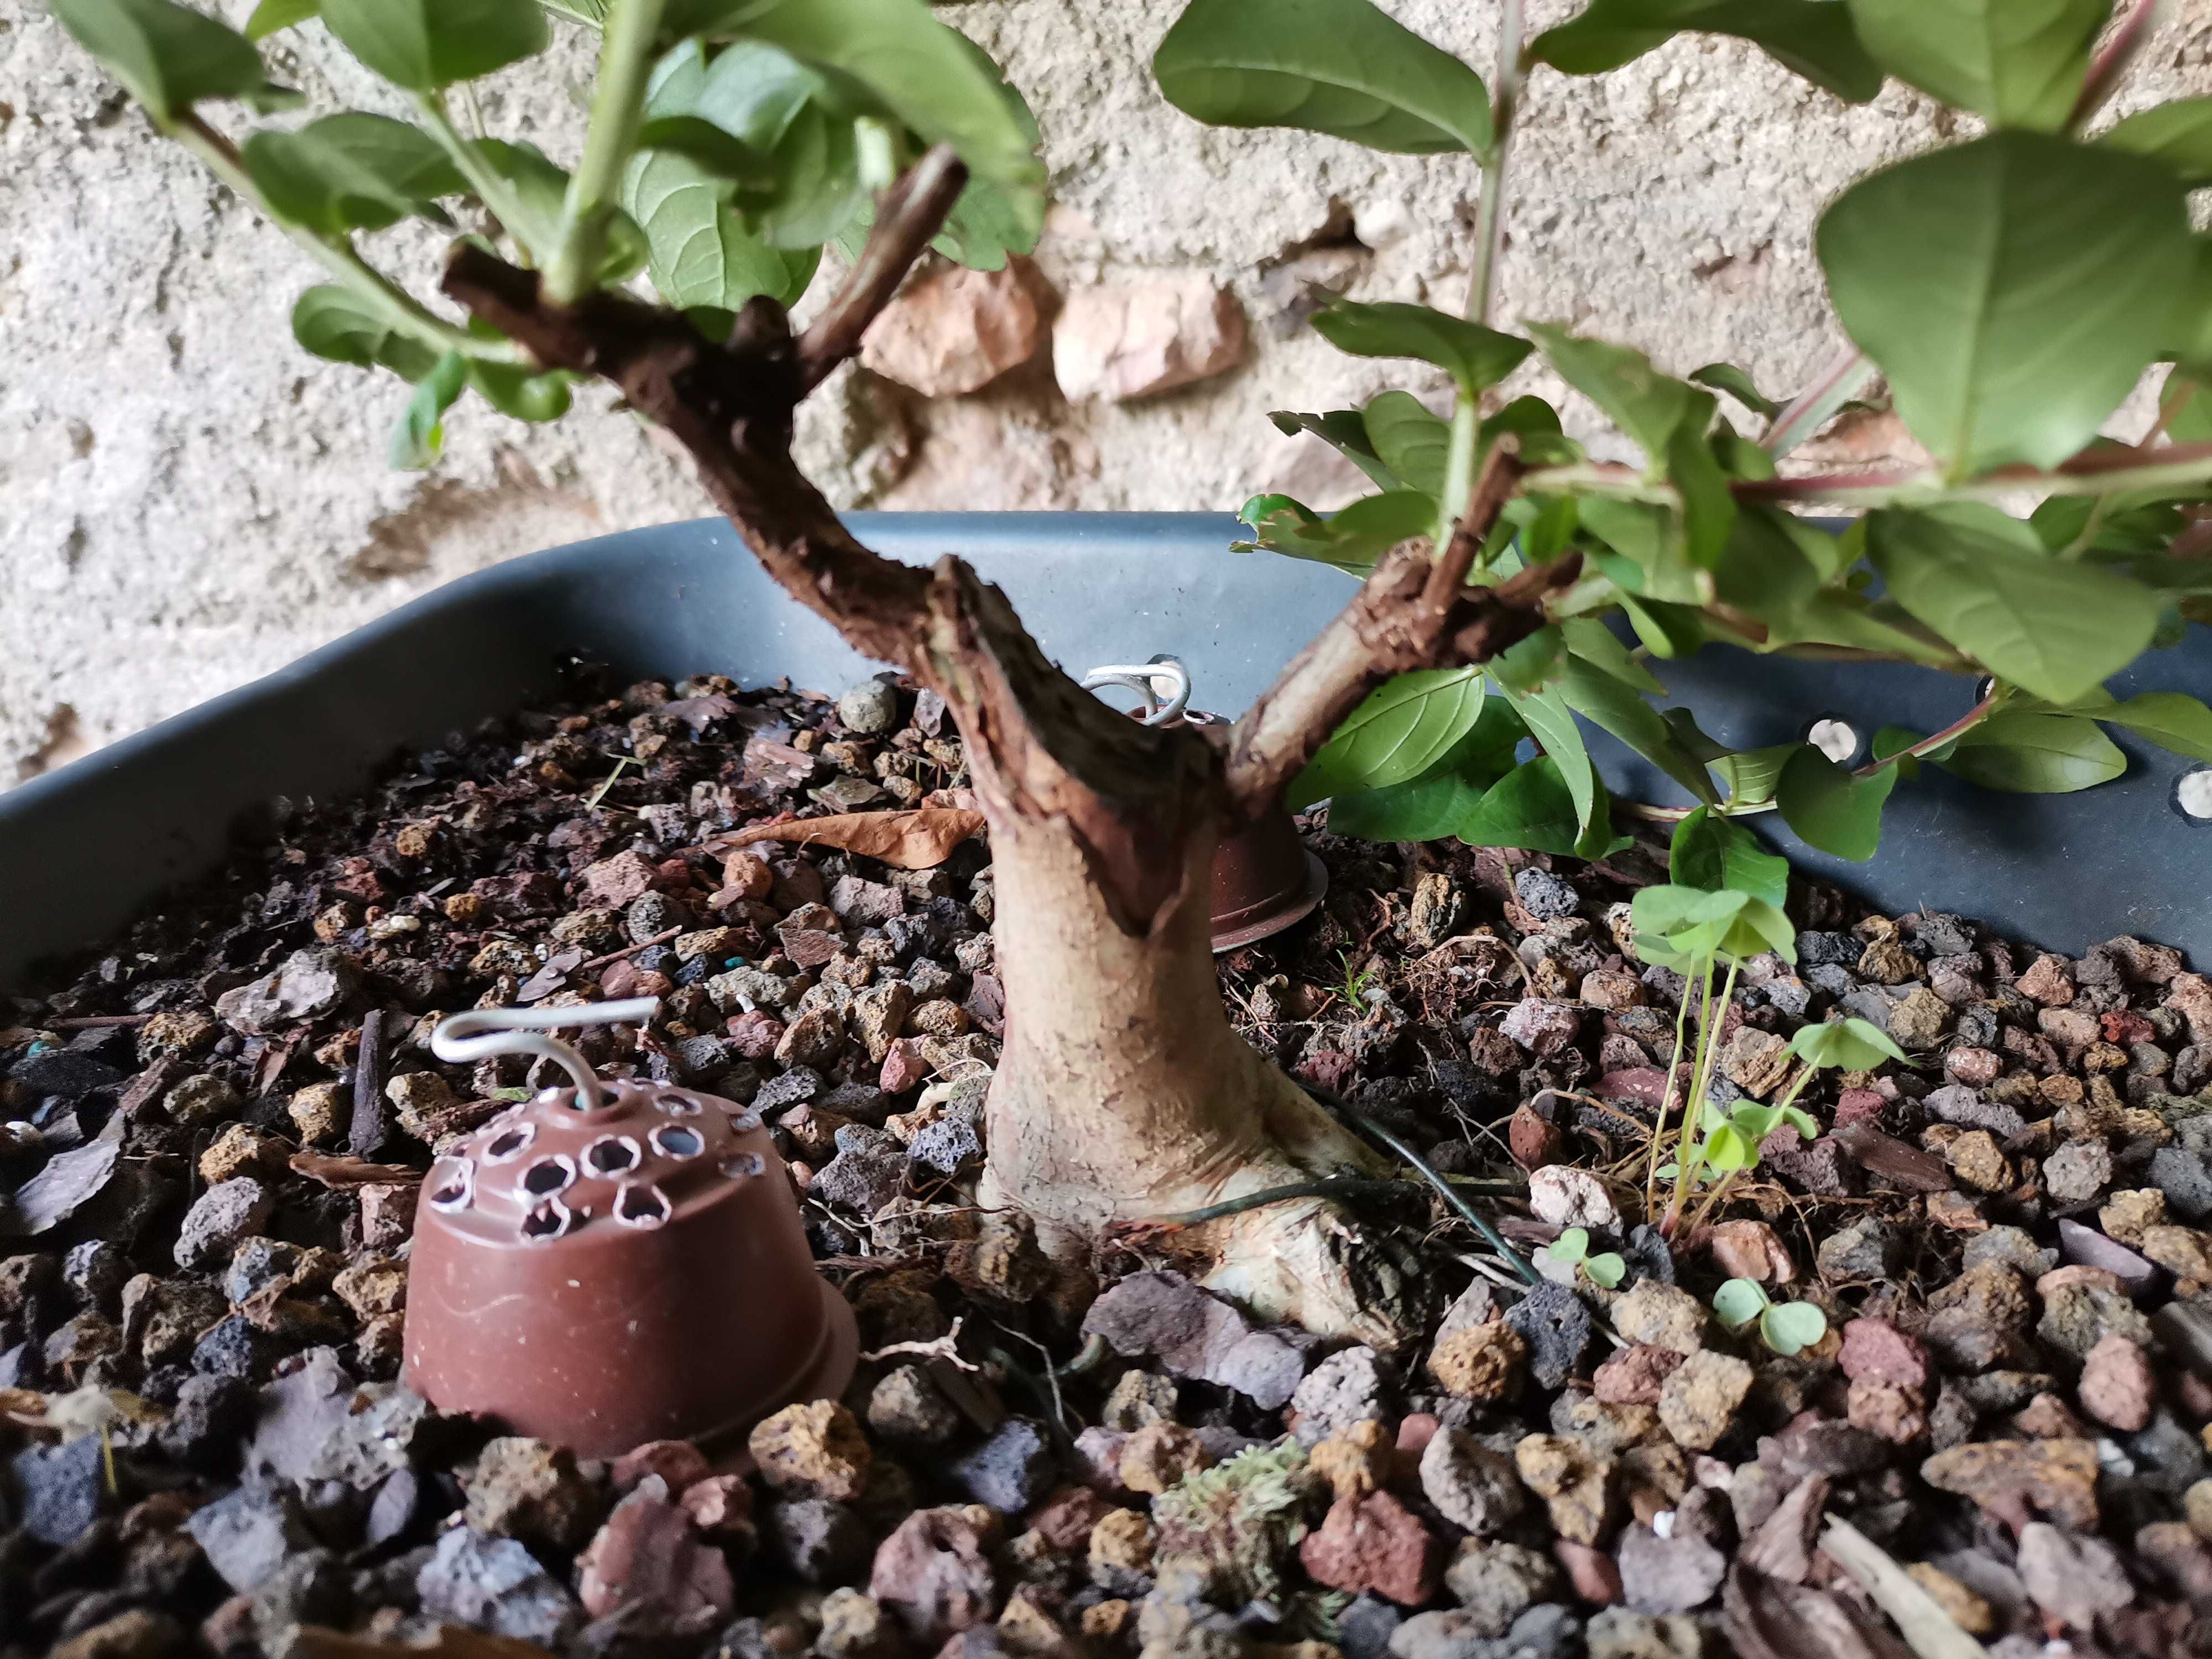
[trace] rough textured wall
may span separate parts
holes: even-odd
[[[477,404],[456,410],[435,471],[392,472],[383,458],[404,386],[305,356],[288,337],[286,310],[314,274],[286,240],[155,137],[33,0],[0,2],[0,787],[262,673],[436,584],[505,556],[625,526],[697,515],[703,503],[678,464],[597,391],[558,427],[528,428]],[[1000,56],[1041,116],[1058,204],[1033,271],[1018,282],[918,296],[874,360],[915,381],[961,385],[1021,357],[975,392],[931,401],[881,376],[848,370],[806,413],[805,453],[842,506],[1222,509],[1271,487],[1331,505],[1351,481],[1313,441],[1279,437],[1264,412],[1359,401],[1411,369],[1339,357],[1302,325],[1309,282],[1365,297],[1460,301],[1478,178],[1468,158],[1379,158],[1335,141],[1201,129],[1160,101],[1145,69],[1178,0],[970,0],[943,12]],[[1835,349],[1809,236],[1824,200],[1860,173],[1940,137],[1937,112],[1899,87],[1862,109],[1840,106],[1736,43],[1687,37],[1607,78],[1577,82],[1538,70],[1512,176],[1502,315],[1558,319],[1641,345],[1678,372],[1725,357],[1786,392]],[[574,156],[588,44],[567,27],[556,53],[483,86],[488,130]],[[2118,107],[2212,88],[2212,0],[2185,0]],[[378,106],[375,88],[313,25],[282,38],[277,69],[322,106]],[[1401,20],[1487,69],[1495,0],[1393,0]],[[421,226],[372,238],[374,254],[427,289],[438,247]],[[1152,396],[1069,399],[1062,387],[1121,392],[1236,363]],[[1576,0],[1533,0],[1536,27],[1572,13]],[[1531,368],[1508,389],[1559,392]]]

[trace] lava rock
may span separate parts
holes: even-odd
[[[1027,1418],[1011,1417],[983,1443],[946,1464],[946,1475],[971,1501],[1003,1514],[1018,1514],[1042,1499],[1057,1481],[1057,1461],[1044,1425]]]
[[[18,1504],[18,1525],[33,1539],[57,1548],[72,1544],[93,1525],[108,1504],[102,1441],[99,1435],[85,1435],[52,1448],[33,1446],[16,1454],[10,1463]]]
[[[445,1532],[416,1576],[416,1590],[422,1612],[428,1617],[550,1647],[563,1643],[581,1620],[580,1612],[568,1591],[519,1541],[488,1537],[465,1526]]]
[[[311,1547],[314,1541],[301,1504],[290,1491],[249,1482],[193,1513],[183,1529],[194,1539],[215,1571],[235,1593],[253,1592],[275,1574],[289,1555]]]
[[[1522,1335],[1530,1348],[1529,1373],[1539,1386],[1548,1390],[1560,1389],[1578,1365],[1595,1332],[1590,1310],[1571,1290],[1547,1282],[1534,1285],[1505,1316],[1505,1323]]]
[[[209,1188],[185,1213],[173,1253],[177,1266],[187,1271],[210,1270],[228,1261],[243,1241],[264,1231],[275,1209],[275,1196],[263,1182],[250,1176],[238,1176]]]

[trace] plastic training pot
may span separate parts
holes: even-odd
[[[757,1115],[727,1099],[670,1085],[609,1080],[595,1109],[580,1109],[575,1088],[548,1090],[502,1114],[441,1156],[421,1188],[410,1264],[404,1366],[407,1384],[441,1410],[477,1415],[589,1457],[612,1457],[653,1439],[712,1437],[744,1429],[788,1403],[842,1394],[856,1364],[857,1331],[849,1304],[815,1272],[785,1168]]]
[[[566,695],[565,666],[578,654],[604,662],[622,679],[722,672],[749,685],[777,679],[834,692],[877,670],[773,586],[723,521],[704,520],[629,532],[520,558],[446,586],[282,671],[0,795],[0,987],[18,982],[36,957],[95,946],[163,890],[220,863],[233,830],[276,797],[326,796],[358,788],[392,751]],[[2212,834],[2179,809],[2192,763],[2114,731],[2130,763],[2124,777],[2075,796],[1996,794],[1929,767],[1892,797],[1875,860],[1856,865],[1805,848],[1771,815],[1747,821],[1804,871],[1842,882],[1895,915],[1928,905],[1970,912],[2011,935],[2074,954],[2121,932],[2212,955]],[[1243,709],[1356,591],[1352,579],[1328,566],[1227,550],[1243,531],[1229,514],[860,514],[848,520],[858,537],[890,556],[922,566],[955,552],[1004,588],[1045,649],[1072,668],[1170,652],[1184,659],[1212,708]],[[1926,669],[1790,660],[1710,646],[1686,659],[1655,665],[1674,702],[1693,708],[1704,729],[1736,749],[1797,741],[1820,716],[1844,714],[1864,739],[1884,725],[1932,732],[1956,720],[1975,700],[1971,683]],[[2212,636],[2193,626],[2178,647],[2154,653],[2109,684],[2116,696],[2168,690],[2212,698]],[[1681,789],[1603,732],[1583,730],[1607,783],[1626,796],[1680,805]]]

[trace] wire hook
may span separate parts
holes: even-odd
[[[554,1061],[568,1073],[576,1088],[576,1110],[595,1110],[601,1103],[599,1080],[575,1048],[544,1032],[570,1027],[647,1021],[659,1011],[659,998],[647,997],[546,1009],[501,1008],[465,1011],[440,1021],[431,1037],[432,1052],[443,1061],[460,1063],[493,1055],[526,1054]]]
[[[1112,685],[1139,694],[1145,703],[1144,724],[1150,727],[1171,724],[1183,716],[1191,692],[1191,678],[1186,665],[1177,658],[1161,653],[1143,665],[1106,665],[1094,669],[1079,682],[1086,690]],[[1171,690],[1164,703],[1155,684],[1164,680]]]

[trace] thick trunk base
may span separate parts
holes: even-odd
[[[1183,1212],[1322,1175],[1387,1173],[1387,1166],[1232,1030],[1220,999],[1208,927],[1212,831],[1186,838],[1180,890],[1147,934],[1117,927],[1081,850],[1062,824],[1032,820],[998,823],[994,819],[997,956],[1007,999],[1005,1050],[989,1095],[986,1203],[1010,1203],[1032,1216],[1047,1246],[1064,1254],[1092,1247],[1113,1225]],[[1322,1200],[1278,1202],[1183,1231],[1176,1243],[1199,1258],[1200,1281],[1247,1304],[1257,1316],[1392,1349],[1418,1334],[1420,1296],[1386,1228],[1369,1228]]]

